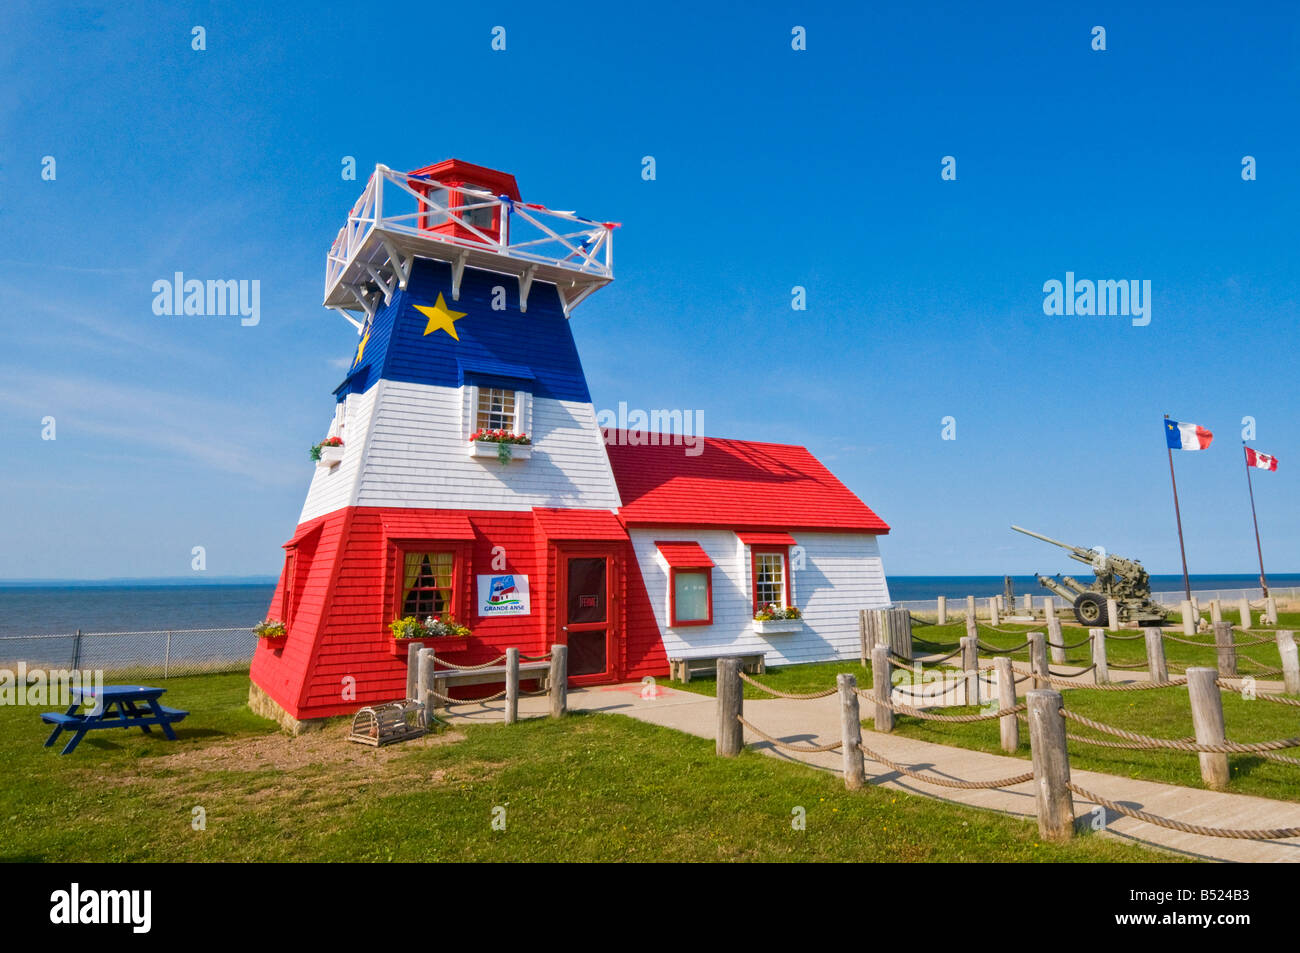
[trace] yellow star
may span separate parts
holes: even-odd
[[[370,335],[368,330],[360,342],[353,365],[354,367],[360,363],[367,343]]]
[[[467,313],[453,311],[448,308],[441,293],[439,292],[435,305],[431,307],[415,305],[415,309],[429,318],[424,334],[426,336],[437,330],[444,330],[454,339],[459,340],[454,324],[456,320],[464,317]]]

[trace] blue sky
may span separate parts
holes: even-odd
[[[515,173],[526,199],[624,223],[616,238],[616,281],[578,308],[573,325],[597,407],[702,409],[709,434],[806,444],[895,528],[882,547],[890,574],[1002,573],[1063,568],[1043,545],[1009,532],[1009,522],[1141,558],[1154,573],[1179,570],[1161,414],[1199,423],[1217,433],[1210,451],[1175,456],[1192,572],[1252,572],[1254,548],[1240,449],[1241,418],[1256,417],[1259,449],[1280,456],[1280,470],[1255,479],[1267,564],[1276,571],[1300,569],[1296,371],[1300,11],[1294,4],[1012,4],[992,13],[970,5],[649,5],[493,5],[197,4],[73,5],[8,3],[0,14],[0,288],[4,293],[0,578],[188,575],[193,545],[205,546],[209,575],[275,573],[313,472],[305,450],[328,426],[334,389],[357,342],[352,327],[320,306],[325,252],[375,162],[408,170],[452,155]],[[261,321],[154,315],[152,283],[179,271],[191,277],[261,280]],[[1124,316],[1045,316],[1042,284],[1069,271],[1081,278],[1151,280],[1152,323],[1136,328]],[[807,287],[807,311],[790,309],[792,286]],[[340,178],[342,157],[357,158],[358,182]],[[807,51],[790,49],[794,25],[807,28]],[[1244,155],[1257,158],[1258,180],[1241,180]],[[944,155],[956,157],[957,180],[939,178]],[[657,180],[641,180],[642,156],[655,156]],[[1090,49],[1094,25],[1106,27],[1106,51]],[[506,51],[489,48],[495,25],[506,27]],[[191,50],[193,26],[206,28],[206,51]],[[57,440],[41,440],[44,416],[56,417]],[[943,417],[955,417],[957,440],[941,440]],[[45,155],[56,159],[56,180],[41,179]]]

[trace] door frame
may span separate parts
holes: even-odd
[[[621,561],[624,551],[616,543],[604,542],[556,544],[556,598],[551,623],[553,644],[569,645],[566,625],[568,601],[568,560],[572,558],[604,558],[606,562],[606,672],[597,674],[569,676],[569,684],[576,687],[614,683],[621,680],[622,631],[621,618]]]

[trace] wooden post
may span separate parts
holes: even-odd
[[[435,686],[433,650],[422,648],[417,650],[417,682],[416,699],[424,703],[425,709],[425,724],[427,728],[440,702],[433,694]]]
[[[518,719],[519,685],[519,649],[512,647],[506,650],[505,714],[505,723],[510,724],[516,723]]]
[[[910,610],[903,608],[896,608],[882,612],[885,621],[886,637],[885,642],[889,644],[894,654],[910,661],[913,657],[913,647],[911,629],[911,619]]]
[[[1238,604],[1238,610],[1241,628],[1247,631],[1251,629],[1252,619],[1248,600],[1245,598],[1241,598]]]
[[[995,627],[1000,624],[998,601],[996,598],[990,598],[989,600],[990,624]]]
[[[978,627],[974,615],[967,615],[965,622],[966,636],[970,638],[978,638]]]
[[[1055,596],[1048,596],[1044,597],[1044,608],[1045,618],[1050,625],[1051,620],[1056,619],[1055,608]]]
[[[964,636],[960,641],[961,649],[962,666],[964,674],[964,704],[971,705],[977,705],[981,703],[980,695],[977,640]]]
[[[1183,634],[1186,636],[1193,636],[1196,631],[1196,620],[1193,615],[1192,602],[1189,600],[1183,600],[1180,608],[1182,619]]]
[[[941,595],[937,597],[937,625],[943,626],[947,624],[947,609],[946,596]]]
[[[885,732],[892,732],[894,725],[894,711],[879,701],[890,702],[892,694],[892,664],[886,646],[876,646],[872,652],[873,693],[878,700],[874,707],[874,726],[876,731]]]
[[[1278,632],[1276,637],[1279,651],[1281,657],[1284,681],[1284,691],[1288,694],[1300,694],[1300,661],[1297,654],[1297,648],[1292,631],[1284,630]]]
[[[1199,624],[1201,615],[1201,609],[1199,600],[1194,594],[1191,599],[1193,614],[1199,628]]]
[[[1026,613],[1030,616],[1032,616],[1034,611],[1034,596],[1031,594],[1025,594],[1024,599]]]
[[[1047,654],[1043,632],[1030,632],[1026,635],[1029,642],[1031,669],[1032,674],[1043,676],[1043,680],[1034,679],[1034,687],[1051,684],[1045,679],[1049,674]]]
[[[413,642],[408,647],[406,682],[406,699],[413,701],[421,701],[421,695],[417,694],[419,658],[419,652],[422,646],[419,642]]]
[[[997,656],[994,662],[997,677],[999,709],[1008,709],[1016,706],[1017,700],[1016,684],[1011,661],[1008,656]],[[1017,714],[1003,715],[999,720],[1001,745],[1004,752],[1015,753],[1019,748],[1019,722]]]
[[[860,747],[861,741],[861,723],[856,677],[850,673],[842,673],[837,676],[837,683],[840,697],[843,767],[846,789],[857,790],[863,787],[865,783],[864,757]]]
[[[1108,626],[1111,631],[1118,631],[1120,628],[1120,615],[1117,601],[1112,598],[1107,598],[1107,618]]]
[[[1220,672],[1208,667],[1191,667],[1186,670],[1196,741],[1203,744],[1222,744],[1225,740],[1225,727],[1220,690],[1216,682]],[[1213,790],[1223,790],[1228,786],[1229,770],[1227,753],[1198,753],[1203,781]]]
[[[868,665],[870,654],[870,645],[868,641],[867,611],[862,608],[859,613],[860,647],[860,661],[863,668]]]
[[[1213,625],[1216,646],[1218,671],[1222,677],[1237,677],[1237,664],[1236,651],[1231,623],[1220,621]]]
[[[1214,624],[1222,621],[1222,610],[1220,600],[1215,599],[1210,602],[1211,618],[1211,623]]]
[[[1062,628],[1059,620],[1054,617],[1048,620],[1048,639],[1051,650],[1051,659],[1053,663],[1064,664],[1066,660]]]
[[[976,612],[976,606],[975,597],[969,594],[966,598],[966,617],[969,619],[974,619]]]
[[[1089,633],[1092,643],[1092,657],[1096,667],[1094,671],[1095,684],[1106,684],[1110,683],[1108,668],[1107,646],[1105,629],[1100,628],[1090,628]]]
[[[1058,691],[1037,689],[1027,692],[1028,714],[1039,831],[1042,838],[1054,841],[1069,840],[1074,834],[1074,815],[1072,795],[1068,787],[1070,776],[1065,719],[1061,713],[1062,697]]]
[[[1266,606],[1262,622],[1271,625],[1278,625],[1276,598],[1272,594],[1266,597]]]
[[[740,679],[740,658],[718,658],[716,670],[717,722],[716,731],[716,754],[725,757],[733,757],[739,754],[743,747],[743,727],[739,720],[743,712],[743,684]]]
[[[1161,629],[1157,627],[1143,627],[1147,657],[1150,681],[1163,683],[1169,680],[1163,641]]]
[[[550,716],[559,718],[567,712],[567,655],[568,645],[554,644],[551,649],[549,684]]]

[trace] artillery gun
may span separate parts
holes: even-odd
[[[1164,611],[1150,599],[1149,575],[1140,562],[1108,554],[1102,549],[1083,549],[1014,525],[1013,530],[1061,547],[1070,553],[1070,557],[1091,567],[1096,578],[1091,585],[1085,585],[1071,576],[1058,574],[1055,578],[1035,575],[1039,584],[1072,604],[1076,619],[1083,626],[1102,626],[1108,623],[1107,599],[1114,599],[1118,607],[1119,622],[1134,622],[1159,625],[1167,621]]]

